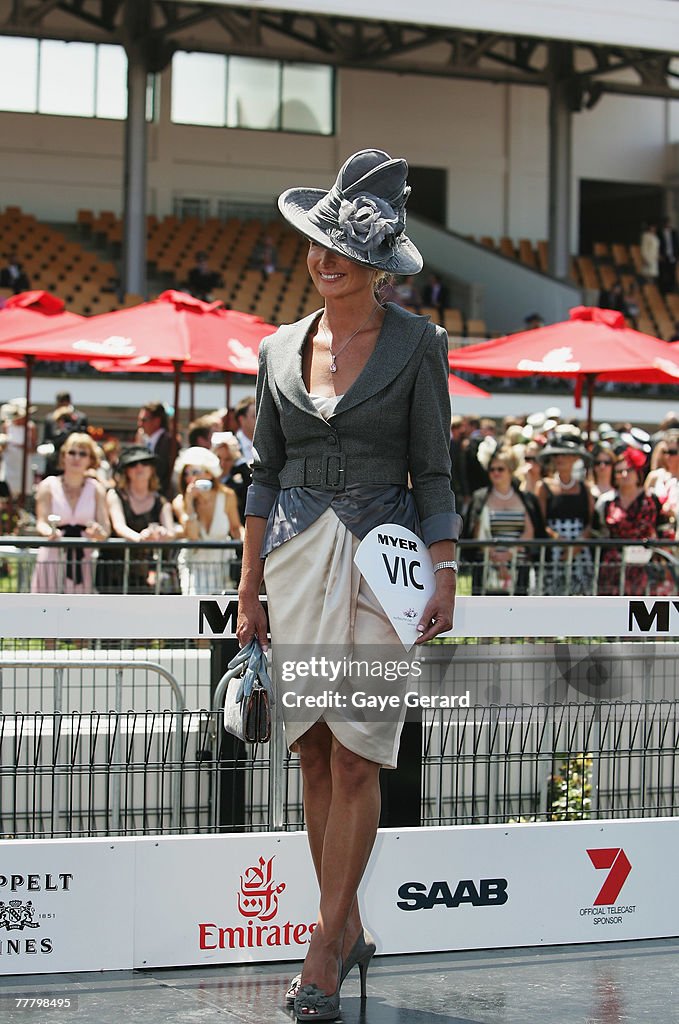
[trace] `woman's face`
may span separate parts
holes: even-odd
[[[148,487],[152,471],[152,466],[148,463],[138,462],[126,468],[126,473],[128,481],[139,487],[146,485]]]
[[[92,458],[91,453],[85,445],[73,443],[75,444],[62,447],[64,470],[74,472],[80,471],[84,473],[92,464]]]
[[[665,446],[666,454],[665,462],[667,469],[673,477],[679,476],[679,439],[675,440],[667,441]]]
[[[492,485],[499,488],[506,488],[510,480],[508,467],[502,463],[497,461],[492,461],[489,467],[489,474]]]
[[[616,463],[613,472],[613,478],[616,488],[621,489],[636,487],[639,485],[639,475],[636,469],[630,466],[624,460]]]
[[[234,455],[228,445],[220,445],[215,451],[220,463],[220,467],[223,474],[230,473],[235,461]]]
[[[604,477],[609,476],[613,466],[613,459],[609,456],[601,454],[596,456],[593,463],[594,474],[598,477]]]
[[[213,482],[213,477],[211,473],[204,468],[196,466],[187,466],[184,470],[184,475],[185,483],[187,487],[198,480],[208,480]]]
[[[307,258],[307,264],[310,275],[317,290],[324,299],[329,299],[364,296],[366,292],[372,296],[374,272],[332,251],[312,242],[309,247]]]
[[[565,471],[572,471],[574,465],[577,457],[569,454],[559,454],[554,457],[555,466],[558,472]]]

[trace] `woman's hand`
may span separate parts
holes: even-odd
[[[258,595],[245,592],[239,594],[239,603],[236,634],[240,647],[244,647],[256,636],[264,651],[268,649],[268,626],[266,613]]]
[[[422,633],[414,643],[420,645],[451,629],[453,622],[456,588],[456,573],[451,569],[441,569],[436,575],[436,590],[426,607],[417,628]]]
[[[90,521],[86,526],[84,530],[85,536],[93,540],[104,540],[108,538],[108,533],[100,523],[96,521]]]

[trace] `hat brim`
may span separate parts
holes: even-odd
[[[423,259],[418,249],[405,234],[399,236],[397,244],[388,259],[374,262],[367,259],[363,253],[347,245],[325,231],[309,219],[308,213],[322,198],[328,194],[326,190],[306,188],[291,188],[282,193],[278,200],[279,210],[291,226],[312,241],[370,269],[387,271],[394,274],[406,276],[419,273],[423,266]]]
[[[560,455],[567,455],[576,458],[580,458],[587,461],[591,460],[591,454],[584,448],[573,449],[557,445],[555,446],[547,446],[540,451],[536,457],[540,460],[545,460],[553,456]]]
[[[147,457],[140,456],[135,456],[125,460],[119,460],[118,467],[120,470],[124,470],[134,465],[141,464],[148,464],[154,466],[157,464],[157,457],[152,453],[150,451]]]

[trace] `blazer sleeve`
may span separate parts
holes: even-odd
[[[408,456],[409,472],[425,543],[429,545],[440,540],[458,540],[462,521],[455,511],[455,500],[451,482],[450,437],[450,401],[448,389],[448,349],[446,332],[442,328],[434,327],[431,339],[424,353],[417,375],[412,393],[409,421],[409,445]]]
[[[254,458],[252,469],[252,483],[248,489],[245,514],[267,518],[280,492],[279,474],[286,461],[286,445],[278,411],[269,386],[269,376],[267,360],[267,338],[260,347],[256,395],[256,422],[253,440]]]

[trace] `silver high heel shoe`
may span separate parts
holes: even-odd
[[[328,995],[314,984],[300,986],[294,1000],[294,1013],[298,1021],[334,1021],[340,1014],[340,992],[343,976],[342,960],[338,957],[337,966],[338,970],[336,991]]]
[[[343,965],[342,976],[342,982],[354,967],[358,964],[359,968],[362,1000],[366,998],[366,982],[369,963],[376,950],[376,945],[371,935],[363,929],[359,934]],[[300,988],[302,975],[300,973],[292,978],[285,996],[286,1005],[293,1006],[295,998]]]
[[[376,945],[371,935],[363,929],[359,934],[343,965],[341,979],[342,983],[354,966],[358,965],[360,976],[360,989],[361,999],[365,1000],[367,996],[366,987],[368,966],[376,950]]]

